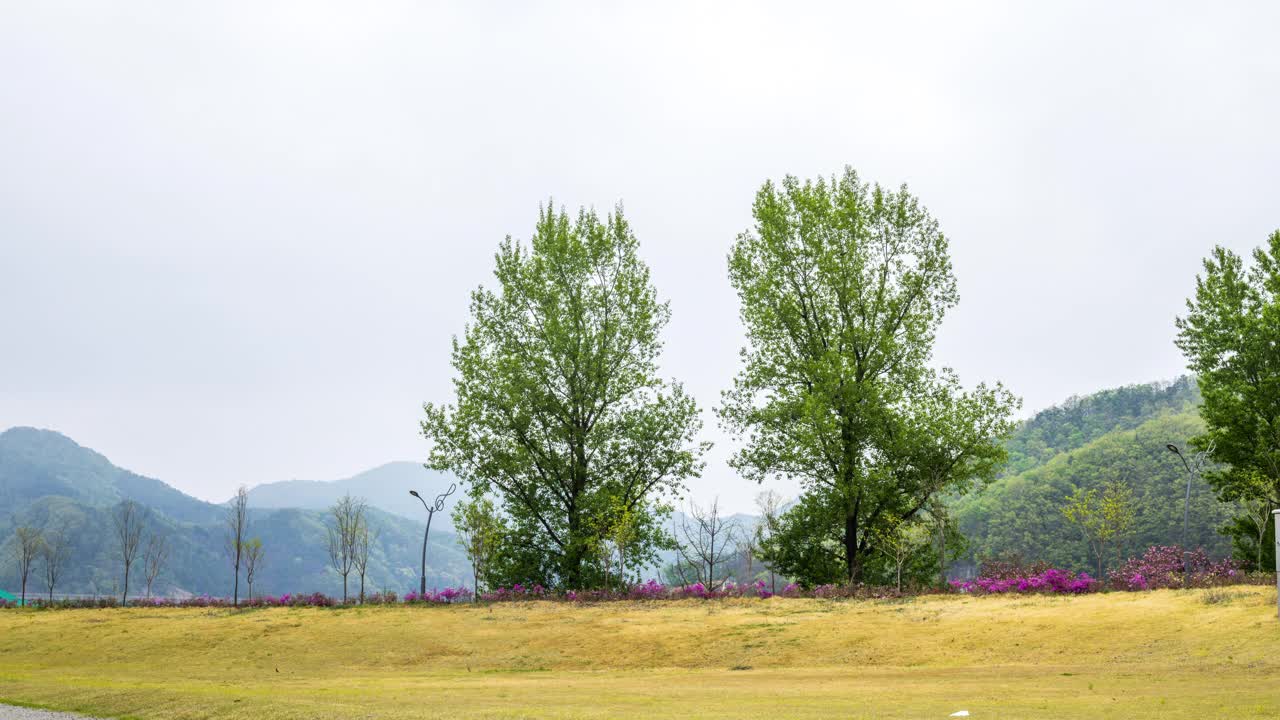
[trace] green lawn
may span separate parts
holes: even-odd
[[[1,611],[0,618],[0,699],[101,715],[147,718],[880,718],[944,717],[963,708],[975,718],[1183,718],[1280,716],[1280,622],[1276,621],[1274,588],[1240,587],[1214,591],[1167,591],[1069,597],[928,597],[905,602],[792,600],[600,604],[521,603],[479,607],[387,607],[358,609]]]

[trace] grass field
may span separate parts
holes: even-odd
[[[942,718],[963,708],[974,718],[1141,718],[1280,717],[1280,627],[1272,588],[1240,587],[1221,590],[1166,591],[1063,597],[927,597],[906,601],[741,600],[577,605],[545,603],[500,604],[489,607],[377,607],[345,609],[0,611],[0,700],[115,717],[164,718]]]

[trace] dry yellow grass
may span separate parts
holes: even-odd
[[[1275,589],[1243,587],[1229,590],[1225,602],[1205,603],[1206,591],[1168,591],[1076,597],[931,597],[902,602],[791,600],[605,604],[593,606],[545,603],[504,604],[487,607],[225,610],[0,611],[0,699],[116,717],[161,718],[901,718],[943,718],[963,708],[974,718],[1135,718],[1280,717],[1280,623],[1275,619]]]

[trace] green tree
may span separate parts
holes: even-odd
[[[602,537],[604,544],[603,550],[607,557],[606,568],[613,564],[612,557],[617,556],[617,585],[620,590],[625,590],[628,586],[628,562],[635,560],[630,551],[642,537],[642,528],[636,512],[625,506],[621,499],[616,499],[614,509],[609,513],[610,525],[605,528]],[[605,581],[608,585],[610,572],[606,570]]]
[[[1106,549],[1113,542],[1118,543],[1131,532],[1135,517],[1135,504],[1132,490],[1124,482],[1109,482],[1100,494],[1094,489],[1076,489],[1062,509],[1064,517],[1079,528],[1096,556],[1098,580],[1104,578],[1104,569]]]
[[[1203,402],[1199,411],[1208,429],[1193,442],[1200,448],[1212,447],[1212,458],[1221,466],[1204,474],[1223,501],[1252,505],[1280,505],[1280,230],[1252,254],[1253,264],[1248,269],[1240,256],[1218,245],[1204,262],[1204,273],[1196,278],[1196,294],[1187,301],[1187,315],[1177,319],[1177,345],[1198,377]],[[1244,521],[1232,524],[1243,532],[1252,522],[1246,513]]]
[[[457,503],[451,513],[459,544],[463,549],[472,565],[473,573],[473,588],[477,601],[481,591],[481,578],[488,578],[492,559],[500,552],[504,528],[501,520],[498,516],[493,502],[489,497],[481,496]]]
[[[805,491],[767,550],[780,571],[809,583],[824,581],[833,563],[842,566],[844,580],[859,581],[881,533],[895,519],[912,519],[942,492],[962,492],[976,480],[990,480],[1006,456],[999,439],[1013,428],[1009,419],[1019,402],[1000,386],[963,391],[953,373],[928,369],[936,330],[958,298],[946,241],[934,219],[905,188],[893,191],[862,183],[851,168],[842,177],[801,183],[792,177],[762,186],[754,202],[755,231],[740,235],[729,256],[729,277],[739,296],[748,339],[743,366],[718,411],[723,425],[746,442],[730,462],[749,479],[759,481],[775,476],[801,479]],[[781,547],[792,542],[806,543],[806,548]]]
[[[1272,485],[1267,478],[1256,470],[1243,475],[1243,482],[1233,488],[1239,498],[1237,505],[1241,513],[1222,528],[1222,532],[1232,539],[1233,555],[1250,570],[1256,572],[1266,572],[1275,567],[1275,543],[1268,541],[1274,532],[1274,518],[1273,511],[1277,505],[1270,495]]]
[[[529,247],[507,238],[496,255],[497,291],[481,288],[472,293],[471,318],[462,341],[454,340],[455,405],[426,404],[422,432],[432,443],[430,467],[451,471],[470,484],[473,496],[492,493],[499,499],[512,538],[518,538],[502,565],[528,579],[573,588],[604,585],[595,556],[600,550],[598,530],[614,524],[610,514],[620,507],[635,514],[642,539],[630,552],[635,561],[653,559],[666,499],[678,496],[686,480],[699,474],[707,444],[695,441],[701,426],[697,406],[677,382],[661,380],[657,372],[661,332],[671,315],[667,303],[660,302],[621,207],[603,221],[593,212],[582,210],[575,220],[548,207],[541,212]]]
[[[888,526],[880,530],[878,540],[881,550],[893,564],[896,589],[901,593],[903,585],[903,569],[913,557],[929,547],[934,535],[931,528],[920,520],[911,521],[891,520]]]

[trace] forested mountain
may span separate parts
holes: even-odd
[[[334,481],[293,480],[262,484],[249,489],[250,506],[265,508],[296,508],[320,510],[327,509],[340,497],[347,493],[365,498],[370,505],[389,513],[417,521],[425,519],[424,510],[420,502],[409,495],[409,490],[417,490],[429,502],[439,494],[445,492],[454,480],[448,475],[426,469],[421,463],[405,462],[391,462],[346,479]],[[431,528],[453,529],[448,511],[434,515]],[[450,501],[459,499],[460,495],[455,494]]]
[[[1058,455],[1081,447],[1109,433],[1132,429],[1160,415],[1194,413],[1200,402],[1199,390],[1193,378],[1184,376],[1174,381],[1136,385],[1105,390],[1085,396],[1071,397],[1060,405],[1044,410],[1022,423],[1005,444],[1010,458],[1001,475],[1016,475],[1043,464]]]
[[[1196,411],[1199,395],[1193,379],[1183,378],[1175,382],[1133,386],[1100,392],[1041,412],[1021,426],[1008,441],[1010,461],[1004,473],[990,485],[952,503],[952,513],[969,542],[968,560],[1012,554],[1078,570],[1092,570],[1094,562],[1080,530],[1066,521],[1061,509],[1075,488],[1100,488],[1111,480],[1124,483],[1133,490],[1136,516],[1132,533],[1108,553],[1107,566],[1114,565],[1115,557],[1136,552],[1150,545],[1180,543],[1187,475],[1179,459],[1165,448],[1169,442],[1185,448],[1188,439],[1204,429]],[[1192,486],[1188,544],[1203,547],[1214,556],[1230,555],[1230,540],[1218,532],[1233,513],[1230,506],[1220,503],[1206,483],[1198,479]]]
[[[156,592],[226,595],[230,592],[232,571],[224,553],[223,507],[192,498],[160,481],[120,469],[100,455],[55,432],[16,427],[0,435],[0,588],[16,587],[16,570],[8,547],[14,526],[29,525],[49,531],[65,527],[74,547],[59,592],[111,594],[121,583],[121,564],[113,533],[111,509],[123,499],[132,499],[146,508],[148,529],[165,534],[171,549],[167,570],[158,579]],[[341,578],[328,567],[324,510],[256,507],[250,501],[249,536],[261,537],[268,556],[255,587],[256,592],[341,592]],[[367,581],[369,588],[403,591],[417,587],[424,524],[372,509],[369,517],[380,535],[371,559]],[[428,584],[432,586],[459,585],[471,571],[452,534],[433,525],[428,556]],[[130,594],[142,591],[141,574],[135,565]],[[351,486],[352,495],[359,495],[359,487]]]

